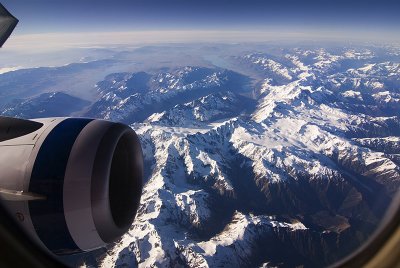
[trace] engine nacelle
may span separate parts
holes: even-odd
[[[52,118],[28,120],[0,117],[0,196],[3,205],[37,243],[57,255],[77,253],[96,249],[116,240],[128,230],[132,223],[139,205],[142,188],[143,166],[143,158],[139,139],[132,129],[122,124],[99,120],[76,118]]]

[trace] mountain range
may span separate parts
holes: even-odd
[[[321,47],[280,48],[275,54],[260,49],[224,56],[224,60],[246,72],[214,66],[184,66],[133,72],[111,73],[95,84],[98,96],[91,104],[60,92],[15,101],[4,108],[2,114],[24,117],[59,115],[53,108],[60,102],[64,103],[63,112],[123,122],[130,125],[140,136],[145,160],[145,185],[138,214],[129,231],[120,240],[103,250],[77,258],[73,262],[93,266],[111,267],[290,267],[299,266],[318,267],[330,264],[350,253],[367,240],[379,224],[400,184],[400,63],[398,51],[392,47],[344,47],[332,49]]]

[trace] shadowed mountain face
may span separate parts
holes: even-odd
[[[82,115],[130,123],[140,137],[144,151],[146,183],[136,220],[127,234],[107,249],[69,259],[71,263],[85,262],[90,265],[127,267],[271,267],[291,267],[295,266],[318,267],[330,264],[354,250],[368,238],[378,225],[400,184],[400,50],[394,47],[366,47],[328,48],[322,47],[274,48],[258,45],[253,49],[246,47],[231,54],[213,55],[213,60],[232,67],[235,71],[212,67],[191,66],[132,72],[111,73],[95,85],[100,96]]]
[[[4,116],[9,116],[29,119],[30,118],[55,117],[69,116],[72,112],[78,111],[82,109],[86,106],[90,104],[90,102],[69,95],[61,92],[53,92],[51,93],[45,93],[35,97],[24,100],[15,100],[9,104],[4,107],[4,111],[0,114]]]

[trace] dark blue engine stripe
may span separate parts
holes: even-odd
[[[29,210],[33,224],[38,236],[48,249],[57,254],[61,255],[81,251],[73,240],[69,232],[64,215],[63,200],[63,185],[66,168],[69,156],[73,145],[77,137],[84,127],[93,120],[87,119],[66,119],[57,125],[47,136],[39,151],[33,167],[29,188],[29,191],[35,193],[46,196],[48,199],[41,201],[29,201]]]

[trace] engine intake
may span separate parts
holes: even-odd
[[[0,118],[0,129],[9,129],[3,136],[13,138],[0,141],[0,194],[6,207],[15,217],[37,243],[58,255],[71,254],[96,249],[116,240],[128,230],[134,219],[139,205],[142,188],[143,166],[142,150],[136,133],[129,127],[122,124],[99,120],[72,118],[58,118],[40,119],[33,121],[5,118]],[[24,134],[17,137],[11,133]],[[23,126],[26,121],[26,130]]]

